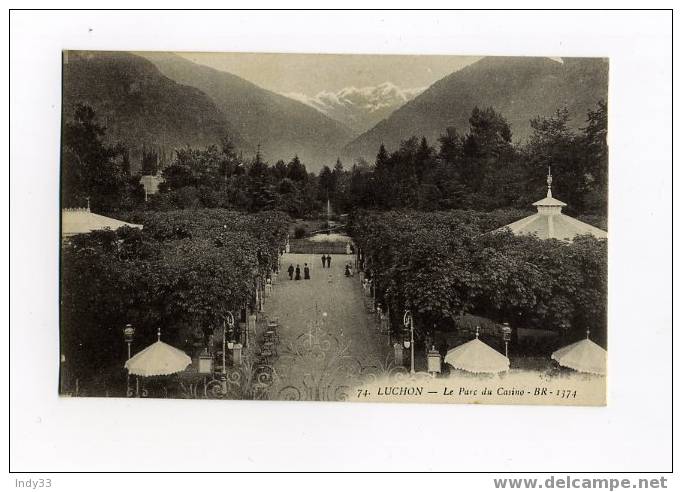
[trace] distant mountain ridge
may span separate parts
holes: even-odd
[[[356,138],[345,147],[342,154],[345,158],[365,158],[373,161],[380,145],[384,143],[388,150],[395,150],[401,141],[412,136],[425,136],[432,145],[447,127],[454,127],[461,133],[468,131],[468,120],[474,106],[492,107],[506,117],[511,126],[514,140],[523,140],[531,134],[529,120],[537,116],[549,116],[562,107],[567,106],[572,119],[571,123],[575,128],[583,126],[587,111],[594,108],[598,100],[607,98],[608,86],[608,63],[607,59],[587,58],[564,58],[561,62],[547,58],[521,57],[486,57],[441,79],[372,128]]]
[[[313,96],[297,93],[284,94],[288,97],[298,100],[343,123],[359,134],[368,130],[380,121],[389,116],[392,112],[423,91],[426,87],[403,89],[390,82],[385,82],[376,86],[356,87],[347,87],[335,92],[327,91],[321,91]]]
[[[533,117],[550,115],[563,106],[568,107],[574,128],[582,126],[587,111],[594,108],[598,100],[608,98],[608,60],[592,58],[564,58],[562,62],[546,58],[516,57],[492,57],[484,58],[439,80],[411,99],[414,93],[387,82],[376,87],[348,88],[341,91],[321,93],[304,103],[264,89],[235,75],[197,64],[171,53],[81,52],[65,52],[63,72],[63,116],[69,119],[77,103],[90,104],[107,127],[107,137],[112,143],[119,141],[129,146],[134,166],[143,147],[166,150],[187,146],[200,147],[218,143],[228,134],[238,149],[249,155],[260,145],[262,154],[272,165],[277,159],[289,160],[297,153],[310,171],[318,171],[324,164],[333,165],[338,155],[346,162],[359,156],[373,161],[381,142],[391,151],[410,136],[425,136],[432,145],[448,126],[466,133],[472,107],[493,107],[507,118],[511,126],[514,140],[524,140],[531,132],[529,121]],[[360,136],[340,120],[358,128],[364,117],[383,119]]]
[[[141,149],[145,147],[166,152],[169,156],[173,149],[187,146],[200,147],[219,143],[224,136],[229,134],[238,149],[250,151],[254,148],[225,117],[210,98],[198,89],[180,84],[166,77],[149,61],[133,54],[122,52],[69,51],[64,53],[62,111],[65,119],[72,118],[76,104],[87,104],[95,110],[97,118],[107,126],[106,137],[111,143],[122,142],[130,149],[132,166],[139,164]]]
[[[142,52],[138,54],[152,62],[166,76],[179,83],[196,87],[210,97],[225,117],[243,137],[254,145],[259,145],[264,158],[272,164],[279,159],[287,161],[297,154],[309,170],[318,170],[325,164],[333,164],[340,150],[355,135],[348,127],[305,104],[267,90],[235,75],[192,62],[172,53]]]

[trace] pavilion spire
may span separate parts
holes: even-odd
[[[551,166],[548,166],[547,178],[547,196],[533,203],[537,210],[536,214],[519,220],[502,228],[509,228],[516,235],[526,234],[535,235],[541,239],[557,239],[571,242],[577,235],[590,234],[598,238],[605,238],[609,235],[602,230],[571,217],[562,214],[562,210],[567,204],[557,199],[552,197],[552,181]]]

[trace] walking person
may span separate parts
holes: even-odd
[[[304,265],[304,279],[309,280],[310,280],[310,270],[306,262]]]
[[[327,264],[327,268],[330,268],[331,261],[331,257],[328,253],[326,257]]]
[[[322,267],[325,268],[325,266],[326,258],[324,254],[323,254],[321,258],[322,262]]]
[[[290,265],[287,270],[290,280],[293,280],[294,269],[293,264],[290,264]]]
[[[300,265],[297,264],[295,271],[295,280],[301,280],[301,272]]]

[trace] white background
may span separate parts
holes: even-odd
[[[672,223],[672,82],[672,21],[670,12],[361,12],[239,12],[16,12],[11,15],[10,180],[11,313],[10,470],[15,471],[98,471],[283,470],[606,471],[668,471],[671,467],[672,292],[671,287]],[[58,178],[60,143],[60,56],[63,49],[238,51],[494,55],[601,56],[610,57],[609,120],[610,161],[609,404],[603,408],[448,405],[243,402],[119,399],[61,399],[57,397],[58,343]],[[382,486],[374,476],[329,481],[328,487]],[[198,479],[180,475],[164,488],[196,488]],[[98,490],[121,489],[123,476],[97,481]],[[152,486],[155,476],[134,477],[139,487]],[[419,487],[412,477],[404,479],[401,489]],[[51,475],[57,485],[73,479]],[[232,478],[220,477],[226,489]]]

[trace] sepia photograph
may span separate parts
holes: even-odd
[[[608,98],[609,61],[605,58],[210,52],[65,51],[62,55],[61,205],[59,394],[64,397],[469,403],[549,405],[603,405],[607,404]]]
[[[8,228],[8,308],[9,482],[15,489],[83,491],[237,489],[412,492],[423,489],[470,492],[504,489],[674,489],[673,428],[676,364],[682,338],[674,339],[673,196],[673,14],[671,10],[507,9],[435,10],[398,1],[389,11],[351,2],[339,9],[256,9],[188,9],[172,0],[156,9],[10,10]]]

